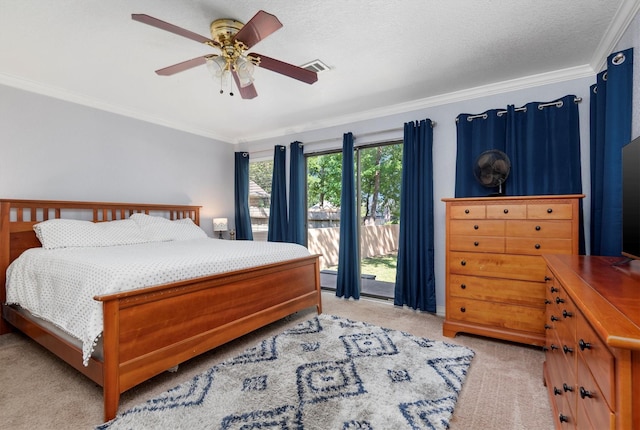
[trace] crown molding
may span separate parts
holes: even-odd
[[[235,144],[242,143],[248,144],[252,142],[323,129],[368,120],[415,111],[451,103],[475,99],[520,90],[577,79],[594,76],[595,72],[591,65],[584,65],[500,82],[435,96],[409,102],[354,113],[320,120],[314,120],[312,128],[304,124],[297,127],[283,128],[266,133],[243,138],[244,139],[234,141]]]
[[[618,9],[614,17],[606,31],[604,36],[598,45],[591,60],[590,64],[593,70],[598,73],[606,68],[608,56],[615,50],[617,44],[621,39],[631,23],[640,9],[640,0],[623,0]]]
[[[0,83],[13,87],[102,110],[151,123],[232,144],[249,144],[257,141],[285,136],[369,120],[392,115],[405,113],[456,102],[474,99],[555,83],[586,77],[594,76],[595,72],[590,65],[584,65],[500,82],[435,96],[409,102],[328,118],[315,120],[311,123],[302,124],[298,126],[276,129],[265,133],[244,137],[240,139],[234,137],[218,135],[208,130],[198,129],[179,122],[175,122],[152,116],[127,108],[102,102],[98,100],[58,88],[0,73]]]
[[[229,136],[224,136],[213,133],[209,130],[197,128],[182,123],[170,121],[143,113],[132,109],[103,102],[99,100],[56,87],[47,85],[10,75],[0,73],[0,84],[16,88],[61,100],[85,106],[109,112],[135,119],[178,130],[228,143],[232,142],[233,138]]]

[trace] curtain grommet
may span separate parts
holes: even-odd
[[[621,65],[626,59],[626,55],[625,57],[624,53],[618,53],[613,57],[611,61],[613,65]]]

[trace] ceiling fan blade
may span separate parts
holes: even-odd
[[[257,43],[282,27],[282,23],[273,15],[261,10],[252,17],[250,21],[245,24],[236,35],[234,39],[244,43],[249,48],[253,47]]]
[[[205,64],[210,55],[206,55],[199,57],[195,58],[160,69],[155,71],[156,74],[163,76],[169,76],[192,68],[200,65]]]
[[[252,99],[256,97],[257,96],[257,92],[253,84],[243,87],[240,86],[240,81],[238,76],[236,72],[234,70],[232,73],[234,80],[242,98],[245,99]]]
[[[259,58],[259,67],[267,69],[272,71],[301,81],[310,84],[317,82],[317,73],[297,66],[293,65],[256,53],[252,53],[247,56]]]
[[[132,19],[155,27],[187,38],[198,42],[208,44],[214,46],[218,45],[212,40],[206,37],[158,19],[145,14],[132,14]]]

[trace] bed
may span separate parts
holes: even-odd
[[[83,348],[16,306],[6,304],[6,280],[8,266],[26,250],[42,246],[32,226],[47,220],[73,218],[95,222],[124,220],[135,214],[142,214],[165,217],[170,220],[190,220],[200,225],[200,206],[28,200],[0,199],[0,300],[2,304],[1,335],[17,329],[43,346],[98,384],[103,387],[105,421],[115,418],[121,393],[187,360],[300,310],[315,306],[318,313],[322,312],[319,276],[319,255],[309,255],[289,260],[110,294],[99,295],[93,298],[102,304],[102,353],[93,355],[83,362]]]

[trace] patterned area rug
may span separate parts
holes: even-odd
[[[466,347],[416,337],[410,334],[327,315],[321,315],[265,340],[235,358],[215,366],[191,380],[121,414],[97,429],[296,429],[319,430],[376,429],[446,429],[474,353]]]

